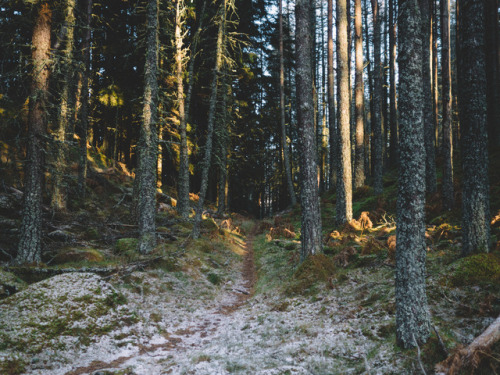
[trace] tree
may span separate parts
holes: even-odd
[[[396,53],[397,49],[396,42],[396,24],[394,21],[394,4],[396,0],[389,0],[389,44],[390,52],[389,69],[390,91],[390,144],[389,161],[391,166],[397,166],[398,164],[399,147],[398,134],[398,120],[397,105],[396,82]]]
[[[424,111],[425,136],[426,156],[426,188],[428,193],[433,193],[437,191],[436,178],[435,151],[435,128],[433,118],[433,109],[431,57],[432,43],[431,44],[432,26],[430,12],[430,0],[419,0],[420,7],[422,18],[422,30],[423,52],[422,60],[423,68],[423,89]]]
[[[207,133],[204,156],[202,162],[202,174],[198,205],[196,209],[195,219],[193,227],[192,235],[195,240],[200,236],[200,226],[202,218],[203,207],[207,192],[210,163],[212,155],[212,150],[214,127],[218,90],[218,82],[221,71],[223,61],[223,53],[225,49],[226,30],[227,0],[223,0],[219,12],[220,16],[219,21],[216,49],[215,64],[211,86],[210,100],[207,124]]]
[[[338,144],[337,185],[336,218],[337,223],[341,224],[352,220],[352,181],[351,158],[350,127],[350,105],[349,74],[347,26],[347,5],[346,0],[337,0],[336,14],[337,26],[337,44],[338,48],[337,53],[339,94],[338,103],[338,133],[339,135]]]
[[[397,208],[397,231],[395,284],[396,294],[396,337],[398,345],[404,348],[409,348],[425,342],[429,336],[429,321],[425,288],[425,263],[426,257],[424,209],[425,201],[425,155],[422,80],[423,80],[422,67],[421,15],[417,0],[399,0],[399,34],[398,53],[399,57],[400,89],[399,105],[400,113],[400,163]]]
[[[285,90],[284,67],[283,31],[283,19],[282,0],[279,0],[279,43],[280,65],[280,119],[281,129],[282,157],[284,166],[290,203],[293,207],[296,203],[296,198],[293,184],[291,167],[289,155],[289,151],[286,133],[285,103]]]
[[[462,255],[466,256],[472,253],[488,251],[490,231],[489,220],[489,198],[487,132],[486,74],[484,5],[483,1],[459,0],[457,61],[458,73],[458,87],[459,115],[461,130],[461,142],[463,177],[462,210]]]
[[[312,90],[313,86],[311,56],[312,38],[310,18],[310,0],[297,0],[295,8],[296,24],[296,78],[298,125],[300,162],[301,198],[302,213],[301,218],[301,260],[303,261],[307,256],[317,254],[322,251],[322,241],[317,174],[315,134],[314,130],[313,95]]]
[[[373,37],[374,57],[374,65],[373,70],[374,74],[373,91],[373,104],[374,108],[372,122],[371,120],[373,134],[372,159],[374,183],[374,190],[375,194],[381,194],[383,191],[383,183],[382,179],[383,169],[383,147],[382,124],[382,94],[383,90],[382,77],[381,54],[381,29],[379,11],[379,0],[371,0],[373,15],[373,27],[374,33]]]
[[[42,250],[41,238],[42,234],[42,192],[46,147],[44,139],[47,132],[47,119],[46,115],[48,100],[48,95],[50,68],[51,29],[52,13],[49,2],[43,2],[39,5],[32,36],[32,81],[30,91],[28,122],[27,161],[26,159],[22,220],[18,252],[15,262],[19,264],[26,263],[40,262]]]
[[[453,171],[453,151],[452,128],[452,98],[451,57],[450,34],[450,0],[440,0],[441,12],[441,32],[442,38],[441,42],[442,68],[442,118],[443,140],[442,145],[443,167],[442,191],[443,199],[443,205],[444,209],[449,210],[453,208],[454,204]]]
[[[334,67],[333,60],[334,53],[333,30],[333,0],[328,0],[328,43],[327,52],[328,78],[327,82],[328,86],[328,99],[329,121],[329,135],[330,157],[330,186],[333,188],[336,184],[336,172],[337,154],[336,150],[337,144],[336,123],[335,96],[334,97],[335,87]]]
[[[148,0],[146,12],[147,21],[146,44],[146,57],[144,71],[144,83],[143,116],[139,144],[138,182],[137,186],[138,202],[137,218],[139,234],[138,251],[143,254],[149,253],[156,244],[156,225],[155,221],[156,207],[156,173],[157,151],[157,128],[158,84],[157,80],[158,64],[158,0]]]
[[[355,56],[356,62],[355,85],[355,111],[356,127],[355,158],[354,187],[357,188],[364,185],[365,176],[364,173],[364,89],[363,70],[364,66],[362,28],[362,21],[361,0],[355,0]]]

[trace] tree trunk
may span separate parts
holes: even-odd
[[[81,74],[82,85],[81,90],[81,105],[78,126],[79,143],[80,149],[78,175],[78,189],[79,195],[82,200],[85,198],[86,192],[87,160],[87,139],[89,120],[89,83],[90,67],[91,53],[90,49],[91,35],[91,26],[92,8],[93,0],[86,0],[86,18],[84,27],[86,30],[82,45],[82,55],[83,71]]]
[[[222,65],[223,52],[225,48],[226,16],[226,0],[223,0],[220,10],[221,17],[219,21],[215,65],[211,87],[210,103],[207,124],[207,135],[203,162],[202,163],[202,172],[201,185],[199,195],[199,199],[196,211],[192,233],[192,237],[195,239],[199,238],[200,234],[200,227],[202,219],[203,207],[208,187],[208,182],[213,140],[214,125],[218,91],[218,80]]]
[[[374,50],[374,74],[373,93],[372,91],[374,109],[372,123],[373,138],[372,155],[374,186],[374,190],[375,194],[381,194],[383,191],[383,183],[382,179],[383,169],[383,148],[382,125],[382,91],[383,93],[382,80],[381,53],[381,32],[379,12],[379,5],[378,0],[371,0],[373,15],[373,22],[374,36],[373,40]]]
[[[397,97],[395,68],[396,64],[396,51],[397,47],[396,42],[396,24],[394,21],[394,2],[397,0],[389,0],[389,23],[390,31],[389,36],[390,58],[389,62],[390,88],[390,152],[389,163],[392,168],[398,166],[399,151],[398,128]]]
[[[438,63],[437,50],[438,28],[438,19],[437,0],[430,0],[431,7],[432,43],[432,82],[433,104],[433,126],[435,133],[435,155],[440,149],[441,136],[442,130],[439,126],[439,106]]]
[[[15,263],[19,264],[41,262],[42,245],[41,241],[42,231],[42,192],[45,158],[45,139],[47,131],[47,120],[46,116],[50,68],[51,22],[52,15],[49,2],[43,2],[39,7],[37,16],[32,35],[32,59],[33,67],[32,74],[31,93],[29,103],[27,158],[25,168],[25,173],[22,220],[18,252]]]
[[[322,251],[322,243],[321,222],[317,176],[316,153],[316,146],[315,142],[312,85],[313,87],[311,52],[312,41],[310,17],[310,0],[297,0],[295,9],[296,17],[296,83],[298,111],[298,126],[300,161],[301,189],[301,206],[302,210],[301,223],[301,260],[303,261],[307,256],[317,254]]]
[[[350,68],[348,62],[347,10],[346,0],[337,0],[337,6],[336,11],[338,48],[337,55],[339,95],[338,101],[339,105],[338,109],[339,115],[339,148],[339,158],[337,166],[337,181],[336,220],[338,224],[349,222],[352,218],[352,181],[351,158],[350,125],[350,97],[349,82]]]
[[[451,59],[450,30],[450,0],[440,0],[441,10],[442,60],[442,104],[443,108],[442,115],[443,142],[442,145],[443,167],[442,189],[443,199],[443,206],[445,210],[451,210],[454,206],[453,168],[453,151],[452,128],[452,98]]]
[[[73,67],[75,18],[74,11],[77,0],[67,0],[65,18],[63,27],[65,28],[65,48],[63,51],[63,63],[61,68],[63,72],[63,85],[60,98],[60,105],[58,122],[54,137],[56,150],[53,171],[53,182],[51,202],[51,207],[57,210],[62,210],[66,209],[67,203],[64,182],[64,176],[66,168],[67,140],[66,136],[74,111],[74,96],[71,91],[74,91],[74,71]]]
[[[487,132],[487,119],[486,76],[485,72],[486,62],[485,50],[484,1],[458,0],[459,8],[458,49],[458,91],[463,173],[463,195],[462,252],[463,256],[478,252],[487,252],[489,247],[490,228],[489,223],[489,198]]]
[[[499,37],[498,14],[498,0],[485,0],[486,31],[485,35],[486,51],[487,96],[487,110],[488,132],[490,147],[491,151],[497,149],[500,144],[500,109],[498,108],[500,101],[500,84],[499,60]]]
[[[425,342],[429,336],[429,320],[425,288],[425,262],[426,258],[424,209],[425,201],[425,152],[422,83],[423,78],[422,69],[422,41],[420,9],[417,0],[401,0],[399,4],[399,39],[400,95],[399,99],[400,117],[400,165],[397,210],[397,232],[395,284],[396,292],[396,337],[398,345],[404,348],[409,348]]]
[[[355,0],[355,57],[356,61],[355,84],[355,108],[356,130],[355,157],[355,178],[354,187],[357,188],[364,185],[365,178],[364,171],[364,88],[363,73],[364,63],[363,50],[362,23],[361,0]]]
[[[334,84],[335,80],[334,75],[333,56],[334,52],[333,31],[333,0],[328,0],[328,50],[327,54],[328,76],[328,100],[329,122],[329,135],[330,157],[330,170],[329,174],[330,178],[330,187],[333,188],[336,184],[336,170],[337,160],[336,145],[337,141],[336,126],[335,98],[334,94],[335,90]]]
[[[279,0],[279,42],[280,64],[280,110],[281,132],[282,154],[282,158],[284,166],[288,191],[290,198],[290,204],[295,207],[296,203],[296,198],[293,185],[292,174],[288,149],[288,144],[286,134],[285,100],[285,95],[284,91],[285,87],[284,72],[284,61],[283,38],[283,19],[282,0]]]
[[[227,197],[228,164],[228,155],[229,133],[228,129],[230,117],[230,109],[228,109],[228,92],[230,89],[228,82],[228,72],[225,70],[221,86],[222,94],[222,98],[220,106],[221,107],[220,111],[221,115],[217,125],[218,153],[218,167],[219,171],[218,176],[218,183],[217,214],[222,215],[227,209],[226,205]]]
[[[146,56],[144,72],[144,86],[143,117],[138,148],[139,153],[138,194],[138,210],[137,214],[139,237],[138,249],[141,254],[146,254],[152,251],[156,244],[156,225],[155,221],[156,207],[156,169],[158,145],[157,127],[158,85],[157,79],[158,69],[158,17],[159,11],[158,0],[149,0],[146,9],[147,22],[146,45]]]
[[[367,0],[364,0],[364,24],[367,26],[364,28],[365,32],[365,39],[367,67],[368,84],[369,110],[369,115],[370,121],[366,121],[365,138],[365,176],[372,176],[372,143],[373,137],[372,130],[373,118],[375,117],[374,113],[373,90],[373,73],[372,75],[373,62],[371,61],[370,48],[370,43],[368,23],[368,4]]]
[[[422,19],[422,30],[423,52],[422,60],[423,82],[424,118],[425,129],[426,165],[426,189],[428,193],[433,193],[437,191],[436,178],[435,151],[435,128],[433,120],[433,108],[431,59],[432,43],[431,39],[432,35],[431,31],[432,27],[430,13],[430,0],[419,0],[420,8]]]

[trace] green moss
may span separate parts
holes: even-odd
[[[222,281],[221,277],[215,273],[211,272],[207,274],[207,278],[211,283],[215,285],[219,285]]]
[[[136,238],[121,238],[116,241],[115,246],[115,251],[120,254],[125,254],[129,252],[135,252],[137,248],[138,244],[138,239]]]
[[[458,266],[452,276],[452,285],[457,286],[476,284],[500,284],[500,259],[497,255],[484,253],[470,256],[462,259],[458,261]]]
[[[6,359],[3,359],[0,363],[0,369],[2,374],[9,375],[16,375],[25,373],[25,370],[26,364],[24,360],[17,358],[10,358]]]
[[[319,282],[326,282],[329,278],[335,274],[335,265],[333,259],[323,254],[316,254],[308,257],[298,268],[294,274],[293,279],[287,290],[288,293],[293,294],[301,294],[313,292],[312,287]]]

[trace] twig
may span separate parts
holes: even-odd
[[[10,257],[11,261],[12,263],[14,259],[14,257],[10,254],[6,252],[6,251],[1,248],[0,249],[1,252],[9,257]]]
[[[425,369],[421,360],[421,353],[420,348],[417,342],[413,333],[412,332],[412,336],[416,346],[417,350],[418,357],[417,358],[419,364],[422,372],[425,375],[427,375]]]
[[[114,208],[118,207],[123,201],[125,198],[127,194],[128,193],[124,193],[122,197],[113,207]]]
[[[437,329],[435,325],[431,325],[431,326],[435,333],[438,339],[439,344],[442,350],[446,355],[447,356],[449,355],[448,351]]]

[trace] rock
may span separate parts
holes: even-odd
[[[27,284],[12,273],[4,271],[0,269],[0,299],[8,297],[26,288]]]

